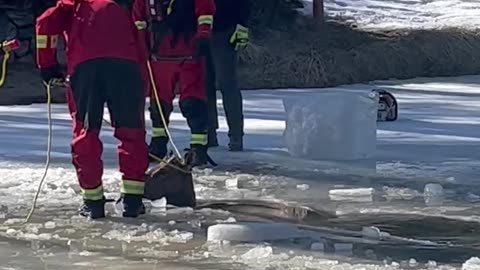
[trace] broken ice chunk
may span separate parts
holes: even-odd
[[[398,188],[385,186],[383,189],[384,193],[384,195],[383,195],[388,201],[401,199],[402,200],[411,200],[419,196],[422,196],[422,194],[415,190],[414,190],[407,188]]]
[[[238,179],[236,178],[232,178],[234,179],[226,179],[225,182],[225,187],[228,189],[237,189],[238,187]]]
[[[337,189],[331,190],[329,191],[329,195],[336,196],[349,196],[354,197],[365,196],[369,196],[374,194],[374,189],[372,188],[355,188],[353,189]]]
[[[45,223],[44,227],[47,229],[54,229],[56,226],[55,222],[49,221]]]
[[[462,265],[462,270],[479,270],[480,268],[480,258],[478,257],[473,257],[468,260]]]
[[[433,269],[437,268],[437,264],[436,261],[429,260],[426,265],[428,268],[429,269]]]
[[[424,189],[424,194],[434,195],[438,196],[443,195],[443,186],[439,184],[435,183],[430,183],[426,185]]]
[[[167,201],[165,197],[161,197],[163,198],[157,200],[151,201],[151,203],[152,207],[157,208],[166,208],[167,204]]]
[[[284,98],[283,102],[286,114],[286,127],[284,131],[284,139],[288,152],[295,157],[318,160],[347,160],[368,159],[374,155],[376,147],[376,142],[378,94],[371,93],[375,96],[370,98],[369,93],[359,92],[329,91],[320,91],[317,97],[290,97]]]
[[[444,196],[444,191],[442,185],[434,183],[430,183],[425,186],[424,191],[424,199],[427,206],[438,206],[443,204]]]
[[[304,191],[309,189],[310,188],[308,184],[300,184],[295,187],[299,190],[300,190]]]
[[[397,262],[392,262],[391,265],[394,269],[396,269],[400,267],[400,264]]]
[[[259,246],[250,250],[241,256],[243,260],[249,260],[264,259],[269,257],[273,255],[273,248],[270,246]]]
[[[363,227],[362,230],[362,234],[364,238],[366,238],[374,240],[380,240],[381,238],[381,231],[376,227]]]
[[[347,200],[348,201],[365,202],[369,202],[373,201],[373,198],[375,191],[373,188],[357,188],[355,189],[334,189],[329,191],[329,197],[331,200],[338,201],[343,201]]]
[[[225,220],[217,220],[218,223],[235,223],[237,221],[234,217],[230,217]]]
[[[207,230],[207,241],[217,241],[226,240],[231,241],[252,242],[269,241],[290,239],[299,237],[304,235],[296,227],[289,224],[280,223],[278,224],[247,222],[249,223],[228,223],[212,225]]]
[[[203,171],[203,173],[206,175],[204,176],[208,176],[214,171],[210,168],[205,168]]]

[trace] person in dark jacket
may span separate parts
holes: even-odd
[[[243,98],[237,82],[237,52],[243,49],[247,46],[249,39],[248,21],[250,14],[251,4],[250,0],[215,0],[216,6],[216,11],[214,19],[210,53],[207,57],[206,65],[207,67],[207,92],[209,119],[208,146],[213,147],[218,146],[217,134],[218,124],[218,116],[216,98],[217,85],[222,94],[224,108],[228,125],[229,147],[229,151],[243,151],[243,145],[244,127],[243,104]]]
[[[58,0],[56,6],[48,9],[36,19],[36,31],[37,65],[41,72],[41,76],[45,84],[65,78],[56,60],[56,49],[59,36],[64,34],[67,42],[67,74],[70,78],[70,88],[67,92],[67,103],[73,122],[73,139],[71,145],[72,156],[84,201],[80,211],[81,215],[94,219],[105,217],[105,199],[102,185],[103,163],[101,158],[103,149],[99,136],[104,110],[104,102],[108,105],[114,130],[114,135],[120,142],[117,149],[120,170],[122,174],[121,188],[124,217],[136,217],[146,211],[142,202],[145,173],[148,167],[148,149],[145,139],[144,111],[145,101],[144,88],[141,69],[146,61],[136,40],[136,30],[128,9],[113,0]]]

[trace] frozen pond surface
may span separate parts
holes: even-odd
[[[165,209],[161,202],[149,203],[150,214],[136,220],[119,219],[112,204],[108,206],[108,219],[90,222],[76,216],[76,210],[82,200],[69,159],[70,121],[64,105],[54,105],[54,124],[53,164],[39,199],[38,208],[30,224],[17,227],[27,213],[43,172],[46,126],[44,105],[0,107],[0,270],[25,269],[217,269],[439,269],[460,268],[465,261],[480,254],[480,206],[480,189],[478,180],[480,176],[480,105],[473,97],[480,95],[480,76],[454,78],[420,79],[338,87],[338,91],[369,91],[373,87],[383,87],[395,93],[400,105],[400,120],[390,123],[378,123],[376,159],[360,164],[341,164],[294,159],[288,156],[282,141],[284,118],[281,98],[291,95],[308,95],[320,89],[245,91],[246,137],[247,152],[241,153],[228,153],[223,146],[210,152],[220,167],[195,171],[195,189],[200,199],[261,199],[291,201],[335,212],[341,217],[336,222],[308,221],[322,229],[294,239],[264,243],[207,243],[207,226],[219,223],[229,223],[250,219],[235,213],[217,210]],[[104,187],[108,198],[118,197],[118,174],[115,170],[115,144],[109,127],[103,129],[105,165]],[[172,116],[172,131],[180,148],[187,144],[189,136],[182,115],[176,110]],[[383,241],[364,239],[362,228],[371,226],[379,228]],[[221,116],[220,143],[225,146],[226,141],[224,120]]]

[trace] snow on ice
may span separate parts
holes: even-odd
[[[475,29],[480,25],[480,1],[458,0],[396,0],[392,1],[380,0],[324,0],[325,10],[328,17],[340,17],[348,22],[354,23],[360,27],[366,29],[375,29],[416,28],[422,28],[426,29],[448,27],[457,27]],[[304,0],[305,6],[303,12],[306,14],[312,14],[312,0]]]

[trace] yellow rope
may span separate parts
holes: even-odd
[[[165,128],[167,135],[169,138],[176,155],[179,160],[184,164],[185,162],[177,147],[174,142],[169,129],[167,125],[167,122],[164,115],[162,110],[161,105],[156,86],[154,77],[153,72],[150,61],[147,61],[147,65],[149,76],[150,82],[152,86],[152,89],[154,93],[154,97],[156,105],[161,117],[162,122]]]
[[[43,83],[46,87],[47,102],[48,112],[48,124],[47,147],[47,152],[46,163],[44,168],[44,172],[37,189],[30,211],[23,222],[19,225],[23,225],[29,222],[35,210],[39,195],[41,192],[42,187],[47,175],[50,165],[51,159],[52,141],[53,133],[52,120],[51,97],[51,87],[55,84],[59,82],[56,80],[52,80],[47,83]]]
[[[0,86],[1,88],[4,84],[6,80],[7,65],[10,55],[11,54],[7,51],[4,51],[4,56],[2,62],[2,67],[0,79]]]

